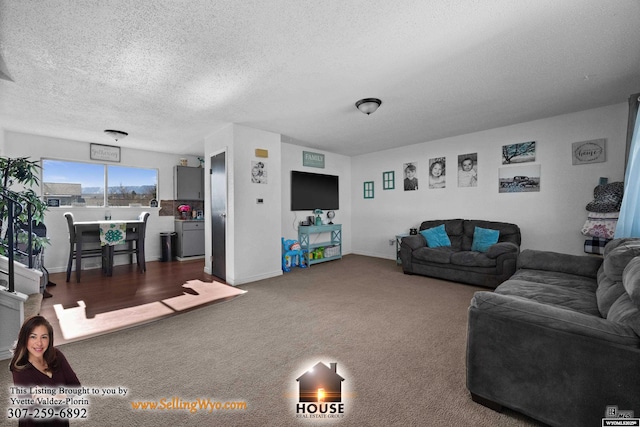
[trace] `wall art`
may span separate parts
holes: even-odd
[[[395,172],[393,171],[386,171],[388,172],[383,172],[383,190],[388,190],[395,189]]]
[[[374,197],[374,181],[368,181],[363,183],[363,197],[366,199],[373,199]]]
[[[404,191],[411,191],[418,190],[417,165],[416,161],[411,163],[404,163],[403,167],[405,179],[404,177]]]
[[[265,162],[259,161],[252,161],[251,176],[251,183],[267,184],[267,168]]]
[[[478,167],[477,162],[477,153],[466,154],[458,155],[458,187],[477,187],[477,171]]]
[[[540,173],[541,169],[539,164],[532,165],[511,167],[505,167],[499,168],[499,193],[520,192],[540,192]]]
[[[536,142],[534,141],[520,143],[507,145],[503,145],[502,150],[502,165],[515,164],[535,161],[536,155]]]
[[[429,160],[429,189],[438,189],[446,187],[446,157],[437,157]]]
[[[606,162],[606,139],[596,139],[572,143],[572,165],[579,165]]]

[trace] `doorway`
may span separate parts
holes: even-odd
[[[221,279],[226,281],[226,226],[227,204],[226,154],[226,152],[222,152],[211,157],[211,168],[210,172],[211,180],[211,214],[212,226],[211,230],[212,236],[212,263],[211,274]]]

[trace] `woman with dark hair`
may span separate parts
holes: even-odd
[[[35,316],[26,320],[21,328],[9,367],[12,372],[14,385],[23,387],[29,391],[33,386],[53,390],[60,386],[80,386],[79,380],[62,352],[54,347],[54,340],[53,329],[50,323],[42,316]],[[68,420],[60,418],[46,418],[42,419],[22,418],[18,421],[20,426],[42,425],[55,426],[69,426]],[[29,394],[34,400],[38,397],[53,397],[51,396],[36,396]],[[58,399],[65,396],[59,396],[52,396]],[[39,406],[35,404],[31,409]]]

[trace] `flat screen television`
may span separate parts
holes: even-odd
[[[298,171],[291,171],[291,211],[313,210],[317,209],[328,210],[335,210],[339,209],[339,177],[334,175],[329,175]]]

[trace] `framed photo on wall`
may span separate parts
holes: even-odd
[[[437,157],[429,160],[429,188],[433,189],[446,188],[446,157]]]
[[[477,153],[471,153],[469,154],[464,154],[458,155],[458,187],[477,187]]]
[[[540,192],[540,182],[541,168],[539,164],[534,165],[511,167],[505,167],[499,168],[499,193],[526,192]]]
[[[536,142],[534,141],[520,143],[507,145],[502,146],[502,165],[530,162],[534,162],[536,158]]]
[[[418,190],[417,165],[416,161],[415,162],[407,163],[403,164],[404,176],[404,191],[411,191]]]

